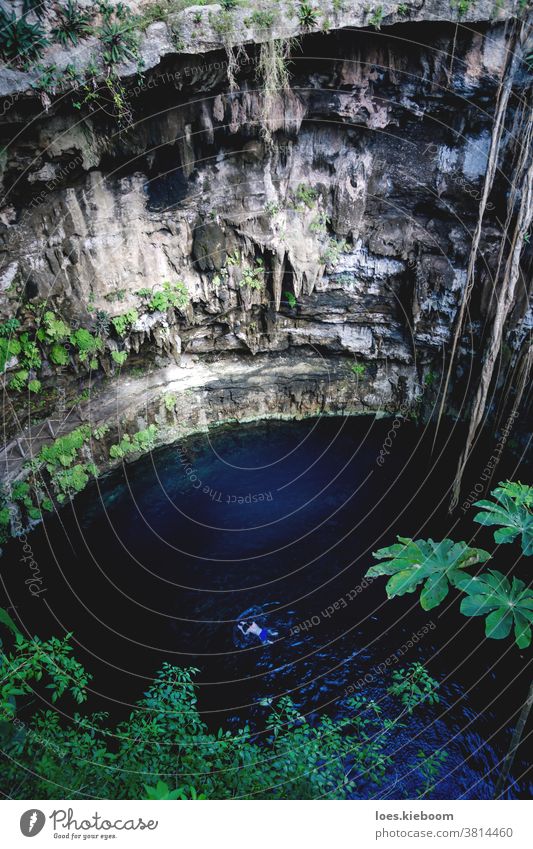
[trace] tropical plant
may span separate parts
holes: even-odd
[[[17,631],[13,650],[7,653],[0,648],[0,666],[2,670],[2,680],[0,686],[0,719],[7,720],[17,713],[17,699],[34,693],[34,682],[39,683],[44,677],[50,681],[46,686],[51,692],[51,699],[53,703],[66,692],[70,692],[77,703],[82,703],[86,698],[86,687],[91,677],[77,660],[71,657],[72,648],[70,644],[71,632],[62,639],[53,636],[50,640],[42,641],[37,637],[27,638]]]
[[[0,337],[0,370],[4,371],[6,367],[14,357],[18,357],[21,351],[21,345],[18,339],[12,337],[8,339],[4,337]]]
[[[391,598],[414,592],[420,584],[424,584],[420,597],[420,604],[424,610],[429,610],[439,605],[448,594],[450,585],[457,587],[459,581],[464,575],[464,570],[476,564],[486,562],[491,555],[483,549],[471,548],[464,542],[456,543],[449,539],[438,542],[431,540],[415,540],[398,536],[399,543],[380,549],[372,555],[376,559],[386,561],[370,568],[366,574],[367,577],[391,576],[386,586],[387,597]]]
[[[252,268],[243,268],[241,280],[239,282],[239,286],[254,290],[259,290],[263,287],[265,269],[263,259],[258,258]]]
[[[15,391],[19,392],[23,390],[27,384],[29,377],[29,372],[24,369],[20,369],[14,374],[9,383],[9,387]]]
[[[126,362],[128,356],[126,351],[117,351],[113,350],[111,353],[111,357],[113,361],[120,367]]]
[[[417,762],[415,767],[423,778],[423,784],[418,793],[418,798],[426,798],[434,789],[437,777],[441,774],[444,764],[448,756],[447,752],[439,749],[428,756],[423,750],[419,750],[417,754]]]
[[[387,689],[388,693],[398,698],[407,713],[411,714],[415,708],[424,702],[435,704],[439,702],[439,698],[437,694],[438,684],[429,674],[420,662],[410,663],[406,669],[392,671],[393,684]]]
[[[67,0],[67,5],[57,8],[58,23],[52,31],[53,36],[65,47],[71,42],[74,46],[78,45],[79,41],[88,36],[92,32],[91,22],[92,16],[91,12],[85,11],[73,0]]]
[[[198,669],[181,669],[165,663],[144,696],[135,704],[128,718],[111,728],[104,713],[68,718],[68,711],[39,711],[30,718],[26,709],[26,733],[10,733],[2,746],[5,752],[0,789],[8,796],[19,794],[24,798],[54,798],[58,785],[69,788],[72,799],[85,796],[138,799],[220,798],[303,799],[354,797],[361,785],[378,790],[395,762],[388,752],[397,723],[382,717],[380,705],[363,699],[348,699],[340,718],[308,716],[301,713],[288,696],[263,701],[266,716],[260,736],[247,726],[210,732],[199,714],[194,679]],[[84,697],[87,684],[79,669],[73,670],[73,684]],[[194,774],[201,786],[190,787],[188,783]],[[66,696],[67,690],[61,678],[58,684]],[[171,790],[169,775],[178,787]],[[51,662],[44,657],[47,669]],[[65,665],[59,663],[61,674]]]
[[[302,28],[309,29],[317,25],[318,21],[318,10],[306,2],[301,2],[298,11],[299,24]]]
[[[155,786],[144,785],[146,792],[146,798],[154,800],[201,800],[207,798],[202,794],[198,794],[194,786],[182,787],[171,791],[168,785],[165,781],[159,780]]]
[[[168,412],[172,412],[174,410],[176,403],[176,395],[172,393],[166,393],[164,396],[164,401],[165,407]]]
[[[383,19],[384,12],[382,6],[377,6],[372,13],[369,18],[369,22],[374,28],[378,30],[381,28],[381,24]]]
[[[318,197],[318,191],[315,189],[302,183],[297,186],[294,196],[297,205],[302,205],[312,210]]]
[[[366,366],[362,363],[354,363],[351,367],[351,371],[358,377],[362,377],[366,372]]]
[[[473,520],[485,526],[502,525],[499,529],[494,532],[494,539],[496,543],[500,544],[513,542],[520,534],[522,550],[525,555],[533,555],[533,487],[516,482],[505,481],[500,483],[491,493],[495,501],[483,500],[475,502],[475,506],[482,508],[482,512],[477,513]]]
[[[183,282],[179,281],[172,283],[168,281],[163,281],[162,288],[152,290],[145,288],[141,289],[136,293],[142,298],[147,300],[147,307],[150,312],[158,311],[165,312],[171,308],[183,311],[189,303],[190,298],[187,287]]]
[[[297,306],[297,300],[295,296],[292,292],[286,291],[283,294],[290,308],[293,309]]]
[[[341,255],[347,248],[347,244],[345,240],[339,240],[334,238],[330,238],[320,257],[320,261],[329,266],[335,266],[339,261]]]
[[[489,569],[487,572],[475,577],[463,577],[455,585],[468,595],[462,599],[460,609],[465,616],[486,616],[485,633],[488,638],[503,639],[507,637],[514,625],[515,641],[519,648],[527,648],[531,643],[531,630],[533,622],[533,590],[527,587],[524,582],[515,577],[511,581],[499,571]]]
[[[106,15],[97,33],[100,40],[103,46],[103,57],[108,66],[129,60],[134,60],[137,52],[137,44],[135,35],[133,15],[132,20],[128,20],[122,17],[118,18],[114,18]]]
[[[14,12],[8,13],[0,7],[0,53],[6,61],[14,60],[21,63],[37,58],[42,53],[48,42],[40,23],[29,23],[24,16],[17,18]]]
[[[103,424],[94,428],[92,434],[93,438],[99,441],[109,432],[110,428],[108,424]]]
[[[20,322],[17,318],[13,317],[8,319],[4,322],[0,324],[0,337],[8,337],[12,335],[20,326]]]
[[[127,433],[123,436],[119,443],[112,445],[109,452],[111,458],[116,459],[122,459],[131,454],[151,452],[154,448],[156,443],[157,431],[157,427],[152,424],[148,428],[138,431],[130,437]]]
[[[71,466],[90,436],[90,427],[87,425],[83,425],[78,428],[63,436],[57,438],[54,442],[49,445],[44,445],[39,454],[39,458],[46,466],[49,473],[53,474],[58,468]]]
[[[124,337],[132,326],[138,319],[139,315],[136,309],[132,308],[127,312],[111,319],[113,325],[117,334],[122,337]]]
[[[43,315],[39,328],[36,335],[38,340],[50,344],[56,342],[66,341],[70,337],[71,329],[62,319],[57,317],[53,311],[46,311]]]

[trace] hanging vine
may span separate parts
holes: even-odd
[[[451,510],[455,508],[458,502],[463,473],[470,454],[475,437],[484,415],[489,390],[502,343],[505,324],[514,303],[517,284],[521,275],[520,262],[525,242],[533,216],[533,112],[526,103],[523,108],[525,113],[524,129],[520,141],[520,150],[513,190],[510,194],[504,233],[512,233],[509,250],[501,282],[498,287],[495,314],[486,348],[484,354],[478,388],[473,403],[465,445],[459,461],[452,489]],[[523,393],[531,363],[528,355],[523,366],[526,370],[521,379]],[[518,198],[518,210],[515,203]]]
[[[500,147],[508,104],[514,78],[521,59],[521,52],[517,49],[526,37],[524,24],[515,23],[508,54],[508,58],[499,87],[486,172],[476,227],[473,237],[469,258],[466,283],[455,326],[449,362],[437,418],[434,441],[435,442],[443,414],[458,346],[463,330],[464,322],[474,284],[476,264],[488,198],[492,189],[496,172]]]

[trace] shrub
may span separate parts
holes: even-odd
[[[376,794],[395,765],[393,740],[399,724],[406,725],[410,716],[402,700],[396,718],[388,719],[378,704],[363,698],[348,698],[334,719],[326,714],[303,715],[288,696],[263,700],[264,718],[260,735],[246,724],[227,730],[210,731],[199,713],[194,679],[198,669],[173,667],[166,662],[143,697],[134,704],[130,715],[116,726],[107,725],[107,714],[76,715],[70,720],[68,710],[24,713],[28,728],[26,735],[11,733],[3,745],[7,755],[3,766],[2,791],[19,784],[23,774],[25,783],[22,791],[27,798],[56,798],[57,786],[68,787],[72,797],[178,799],[229,799],[236,798],[283,799],[352,798],[370,785]],[[71,694],[78,703],[85,699],[90,676],[64,649],[65,640],[47,644],[19,639],[20,648],[10,654],[0,653],[0,663],[7,672],[4,702],[11,717],[26,705],[34,682],[41,673],[51,680],[52,699]],[[403,677],[414,679],[423,702],[427,687],[435,687],[437,682],[407,670]],[[422,760],[429,761],[436,753],[420,751],[409,769],[417,771]],[[431,770],[431,782],[436,782],[437,766]],[[387,696],[395,706],[396,695]],[[188,786],[194,774],[196,786]],[[416,696],[411,702],[414,709],[418,702]],[[13,696],[14,687],[22,692]]]

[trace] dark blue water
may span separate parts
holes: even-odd
[[[461,438],[459,433],[442,456],[430,453],[429,443],[416,425],[403,422],[382,468],[375,464],[391,423],[365,416],[226,427],[158,451],[89,487],[81,497],[29,537],[47,589],[37,600],[24,587],[16,542],[9,547],[2,562],[8,599],[26,630],[44,637],[73,630],[77,655],[94,675],[90,706],[122,717],[164,661],[199,667],[200,705],[210,726],[247,720],[260,726],[266,710],[258,702],[288,693],[305,713],[340,715],[347,693],[377,701],[389,717],[399,712],[387,692],[392,670],[420,659],[441,683],[439,705],[422,707],[395,736],[390,753],[397,763],[384,789],[361,783],[360,796],[416,796],[421,778],[412,765],[419,749],[429,754],[444,745],[449,754],[443,774],[431,795],[435,798],[489,798],[517,711],[528,689],[527,656],[509,642],[485,641],[481,621],[462,618],[453,595],[437,610],[425,614],[412,597],[386,601],[383,580],[365,586],[363,579],[376,548],[394,543],[396,535],[464,539],[493,550],[492,533],[472,523],[472,513],[449,517],[447,490]],[[240,635],[235,622],[244,617],[274,632],[270,646]],[[516,797],[531,794],[523,751],[514,768]],[[507,545],[498,551],[495,568],[509,569],[518,553]],[[464,490],[478,479],[486,451],[481,447]],[[510,458],[495,477],[521,477]]]

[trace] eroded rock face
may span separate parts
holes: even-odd
[[[291,88],[270,98],[267,116],[261,81],[257,82],[253,49],[241,59],[237,89],[229,92],[223,53],[200,57],[168,56],[131,90],[132,126],[122,127],[104,111],[81,114],[59,104],[28,122],[28,107],[15,103],[5,118],[4,130],[13,136],[19,122],[27,125],[21,138],[5,145],[1,240],[0,311],[4,319],[16,313],[31,322],[26,306],[44,301],[66,319],[92,328],[97,312],[111,319],[135,308],[140,314],[123,339],[109,329],[102,334],[104,370],[111,351],[121,348],[157,368],[180,363],[180,356],[197,355],[196,367],[218,357],[220,393],[225,399],[223,358],[228,357],[227,391],[233,392],[236,363],[241,363],[243,383],[256,362],[272,362],[268,373],[282,379],[276,363],[282,353],[290,361],[292,379],[307,379],[309,355],[331,358],[330,391],[314,377],[303,406],[310,412],[331,400],[331,409],[378,407],[379,390],[371,382],[385,382],[387,404],[408,396],[448,345],[465,283],[471,235],[475,227],[490,142],[492,111],[505,60],[506,30],[500,23],[483,23],[456,34],[455,25],[411,23],[387,29],[310,36],[293,58]],[[484,320],[497,259],[493,247],[499,228],[497,212],[505,181],[505,166],[489,206],[480,252],[484,260],[473,302],[472,327]],[[137,293],[178,279],[186,285],[191,303],[185,308],[147,313]],[[368,363],[367,389],[350,401],[346,370],[355,359]],[[264,403],[265,410],[294,415],[294,406],[283,402],[286,383]],[[519,344],[528,304],[522,297],[514,317],[513,346]],[[209,403],[207,419],[217,421],[216,403]],[[132,405],[142,402],[132,381]],[[508,162],[514,152],[508,139]]]

